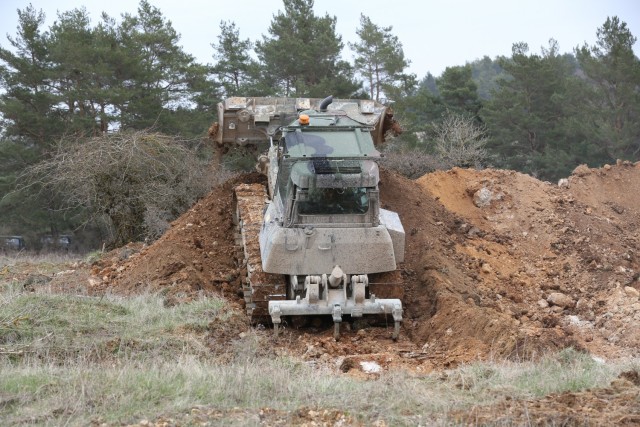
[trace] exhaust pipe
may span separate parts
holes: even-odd
[[[326,112],[327,110],[328,105],[329,105],[333,102],[333,98],[332,94],[321,101],[319,108],[319,111],[322,112]]]

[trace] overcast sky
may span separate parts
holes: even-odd
[[[363,1],[343,0],[315,0],[315,15],[329,14],[337,17],[337,33],[341,35],[345,44],[343,58],[352,62],[353,57],[346,44],[357,40],[357,30],[361,12],[379,26],[393,26],[392,33],[400,39],[406,56],[411,62],[410,71],[422,78],[429,72],[438,77],[447,66],[461,65],[487,55],[493,59],[499,55],[510,56],[512,44],[516,42],[527,42],[531,52],[539,53],[542,46],[548,47],[548,39],[553,38],[558,41],[561,52],[572,52],[576,46],[595,43],[597,28],[603,24],[608,16],[617,16],[626,23],[634,36],[640,37],[640,0],[367,0]],[[283,9],[282,0],[150,0],[172,23],[177,32],[181,34],[181,43],[185,51],[193,55],[202,63],[213,63],[211,43],[217,42],[220,20],[235,21],[242,39],[260,40],[266,34],[274,14]],[[44,11],[47,17],[46,28],[56,19],[57,11],[67,11],[80,6],[86,7],[95,24],[103,11],[118,19],[123,12],[136,13],[138,3],[134,0],[81,1],[61,0],[0,0],[0,46],[9,47],[6,35],[16,34],[17,18],[16,9],[24,9],[29,3]],[[640,57],[640,42],[634,45],[635,54]]]

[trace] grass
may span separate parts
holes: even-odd
[[[0,298],[0,425],[87,425],[93,422],[113,424],[130,423],[164,416],[187,420],[192,408],[202,406],[226,410],[239,407],[257,411],[264,406],[290,412],[303,407],[331,408],[343,411],[368,425],[382,418],[389,425],[447,424],[447,413],[480,405],[489,405],[508,396],[514,399],[532,398],[558,392],[605,386],[624,369],[640,367],[639,361],[603,364],[582,353],[569,349],[534,362],[475,363],[448,371],[419,376],[405,372],[389,372],[365,382],[340,373],[337,368],[311,366],[294,358],[265,355],[268,332],[252,331],[233,341],[225,358],[214,355],[207,346],[208,323],[214,320],[223,323],[230,313],[221,299],[203,298],[188,304],[166,307],[158,295],[146,295],[128,298],[109,296],[98,298],[24,291],[18,283],[3,285]],[[219,425],[257,425],[256,419],[223,419]]]
[[[370,381],[360,381],[325,368],[320,370],[283,358],[248,360],[239,359],[224,365],[183,354],[172,361],[127,362],[99,368],[89,363],[61,366],[48,363],[2,366],[3,376],[0,380],[0,389],[6,403],[0,413],[10,423],[34,422],[75,425],[85,425],[98,418],[109,423],[132,422],[143,418],[152,419],[160,415],[185,414],[194,406],[205,405],[224,409],[269,407],[292,411],[301,407],[338,408],[352,414],[360,414],[368,424],[381,417],[392,425],[415,425],[421,417],[441,417],[451,410],[491,403],[507,395],[518,398],[542,395],[539,390],[523,387],[523,378],[534,373],[550,380],[551,373],[534,366],[516,374],[520,367],[474,365],[450,372],[448,379],[440,379],[438,375],[416,377],[403,373],[391,373]],[[578,359],[574,362],[580,369],[580,380],[590,387],[605,384],[615,377],[617,369],[610,368],[591,371],[592,365]],[[461,375],[474,383],[469,390],[459,386]],[[563,391],[567,389],[559,380],[548,391]],[[493,371],[488,378],[478,379],[477,372]]]
[[[0,306],[4,307],[0,315],[0,354],[21,361],[38,361],[45,360],[50,363],[63,364],[90,361],[99,362],[112,359],[143,360],[151,356],[173,360],[177,354],[205,355],[209,352],[198,337],[203,336],[211,319],[224,317],[224,302],[219,299],[201,299],[190,304],[164,308],[164,300],[155,294],[128,298],[109,296],[104,298],[55,294],[20,292],[16,286],[8,286],[0,296]]]
[[[19,251],[15,252],[0,253],[0,269],[7,267],[13,267],[23,265],[28,265],[45,270],[55,269],[53,272],[59,271],[61,265],[81,261],[82,259],[79,255],[71,253],[57,252],[51,252],[38,254],[30,251]]]

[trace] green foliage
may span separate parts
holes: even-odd
[[[50,90],[52,67],[48,57],[48,34],[41,29],[46,16],[41,12],[37,12],[31,5],[18,13],[19,21],[18,32],[15,38],[8,36],[9,41],[15,52],[0,46],[0,72],[0,87],[3,92],[0,96],[0,111],[2,119],[2,127],[6,136],[23,136],[39,145],[45,146],[50,143],[50,135],[62,133],[63,125],[56,111],[56,106],[59,101],[58,95]]]
[[[273,18],[268,31],[271,36],[263,36],[263,40],[256,42],[256,52],[264,68],[264,75],[269,77],[265,83],[274,86],[276,95],[287,96],[323,97],[332,94],[338,97],[351,97],[360,87],[352,78],[350,65],[339,58],[343,45],[341,37],[335,33],[336,18],[328,15],[320,18],[313,13],[313,0],[284,0],[284,12],[280,11]]]
[[[0,86],[5,90],[0,96],[0,110],[6,135],[20,137],[49,148],[64,135],[87,136],[98,135],[114,128],[129,128],[140,129],[152,127],[169,134],[187,130],[191,135],[193,127],[171,119],[173,113],[186,105],[196,105],[196,109],[202,108],[210,114],[215,101],[215,88],[206,78],[208,69],[195,63],[193,57],[185,53],[179,45],[179,36],[157,8],[142,0],[137,15],[124,14],[121,24],[104,14],[99,24],[92,28],[90,18],[84,8],[59,13],[58,18],[48,31],[43,31],[44,15],[30,6],[19,12],[19,31],[17,37],[8,39],[16,52],[0,47]],[[194,115],[199,121],[200,136],[204,134],[210,121],[201,115]]]
[[[433,94],[431,89],[425,85],[421,85],[412,95],[401,99],[394,105],[394,109],[404,131],[398,138],[403,143],[411,148],[419,147],[429,150],[430,147],[425,147],[425,142],[427,135],[432,135],[434,127],[447,109],[440,97]]]
[[[179,44],[179,36],[168,21],[162,15],[159,9],[142,0],[140,3],[137,16],[125,14],[118,34],[122,51],[127,57],[122,69],[126,72],[120,78],[126,97],[121,104],[116,106],[121,111],[120,120],[122,126],[126,128],[141,129],[155,128],[166,133],[175,133],[163,126],[164,113],[191,101],[194,93],[193,84],[205,84],[204,69],[193,62],[194,58],[183,51]],[[202,124],[202,130],[206,129],[206,125]]]
[[[214,51],[213,57],[217,62],[212,71],[224,89],[225,96],[240,96],[250,94],[257,96],[269,94],[269,88],[259,88],[260,76],[260,66],[250,55],[253,45],[249,39],[240,40],[239,31],[234,22],[220,21],[220,33],[217,44],[212,44]]]
[[[631,33],[625,22],[621,22],[618,17],[609,17],[597,33],[596,45],[591,47],[586,45],[576,50],[576,56],[581,67],[592,86],[580,99],[580,106],[586,131],[595,143],[605,152],[609,159],[618,159],[637,160],[640,156],[640,85],[640,61],[633,51],[633,46],[637,40]]]
[[[49,29],[42,28],[46,17],[31,6],[17,12],[19,21],[17,36],[8,36],[11,49],[0,47],[0,117],[2,128],[0,182],[0,218],[4,231],[30,236],[34,248],[37,234],[67,232],[87,221],[85,208],[58,210],[68,198],[61,192],[43,192],[32,186],[22,186],[20,191],[14,191],[20,172],[42,159],[51,159],[60,140],[80,141],[84,138],[103,135],[115,129],[138,129],[150,127],[168,134],[180,134],[189,137],[205,135],[213,116],[218,98],[215,85],[206,79],[210,68],[197,64],[179,45],[179,36],[158,9],[142,0],[136,15],[124,15],[121,24],[104,14],[94,27],[84,7],[58,13],[57,19]]]
[[[112,91],[118,87],[117,75],[110,64],[114,57],[111,47],[116,41],[113,29],[103,25],[95,30],[91,28],[90,18],[84,8],[60,13],[57,20],[51,28],[47,42],[48,60],[52,64],[51,79],[53,90],[59,100],[56,110],[63,123],[64,133],[77,136],[99,134],[107,130],[111,122],[116,121],[116,116],[108,111]]]
[[[348,44],[355,54],[353,65],[341,59],[344,44],[336,31],[336,16],[313,14],[314,0],[283,0],[284,9],[273,16],[267,35],[255,43],[240,37],[240,29],[231,21],[221,21],[217,43],[212,43],[214,66],[198,64],[180,45],[180,39],[169,20],[147,0],[141,0],[136,14],[124,14],[118,22],[104,13],[94,25],[84,7],[58,13],[56,21],[46,29],[44,14],[31,5],[18,12],[18,32],[8,36],[9,46],[0,48],[0,230],[17,234],[67,231],[86,221],[89,210],[59,211],[61,192],[36,192],[36,187],[22,187],[22,192],[13,191],[20,172],[39,160],[54,158],[59,141],[102,136],[116,130],[148,129],[185,138],[203,137],[214,118],[220,96],[263,96],[372,98],[393,100],[393,110],[405,132],[394,143],[403,156],[415,149],[429,168],[439,167],[436,141],[447,111],[474,117],[477,125],[485,125],[489,138],[486,147],[494,166],[513,169],[550,180],[565,176],[580,163],[596,166],[622,159],[637,161],[640,157],[640,61],[632,51],[636,38],[618,17],[609,17],[598,31],[596,45],[577,48],[574,55],[561,53],[555,40],[539,54],[530,54],[525,43],[515,43],[510,57],[483,58],[462,66],[450,66],[438,77],[428,74],[416,85],[416,76],[405,71],[410,63],[391,27],[378,26],[362,13],[356,43]],[[237,166],[247,160],[232,157]],[[159,223],[167,219],[160,213]]]
[[[394,107],[401,119],[401,125],[406,132],[399,138],[406,148],[417,148],[435,156],[439,165],[461,165],[468,162],[458,159],[451,163],[451,159],[443,155],[443,151],[452,151],[451,147],[441,150],[438,154],[436,141],[440,140],[442,145],[442,130],[451,127],[446,123],[449,117],[453,115],[460,117],[470,115],[476,122],[475,126],[480,126],[480,121],[477,116],[481,103],[478,97],[477,88],[472,78],[470,65],[463,67],[448,67],[442,75],[436,79],[430,73],[423,79],[418,87],[407,96],[401,98]],[[471,164],[480,164],[474,160]]]
[[[633,53],[632,46],[636,41],[624,23],[615,17],[608,19],[599,31],[596,46],[576,49],[576,58],[570,55],[560,55],[557,43],[552,39],[548,49],[543,49],[540,55],[528,54],[528,47],[525,43],[514,44],[512,57],[499,59],[499,64],[506,72],[505,77],[498,80],[498,86],[491,99],[486,102],[481,114],[492,134],[488,147],[493,153],[499,166],[524,172],[546,179],[557,179],[567,175],[578,165],[584,163],[594,166],[612,162],[618,158],[636,161],[640,156],[640,92],[640,61]]]
[[[33,249],[39,247],[39,234],[56,234],[70,230],[78,226],[77,215],[82,214],[76,210],[72,212],[60,212],[55,209],[56,199],[55,195],[48,193],[38,193],[27,191],[15,191],[16,186],[19,182],[21,175],[26,168],[38,161],[41,151],[35,146],[24,144],[21,140],[7,139],[0,139],[0,234],[16,234],[24,236],[28,248]]]
[[[367,86],[370,98],[380,101],[382,95],[395,99],[404,93],[411,91],[415,85],[415,75],[404,73],[411,62],[405,58],[401,43],[397,37],[391,33],[392,27],[381,27],[375,24],[365,15],[361,13],[360,26],[356,31],[361,41],[348,44],[356,54],[355,63],[355,68],[364,78]]]
[[[423,88],[436,97],[439,96],[439,92],[435,77],[429,72],[419,83],[419,88]]]
[[[578,165],[584,163],[595,166],[613,162],[618,158],[636,161],[640,158],[640,104],[640,60],[634,55],[632,47],[636,40],[629,31],[625,23],[616,17],[608,19],[598,33],[597,46],[576,49],[576,57],[570,54],[560,54],[557,42],[551,39],[548,48],[543,48],[540,54],[530,54],[526,43],[514,43],[511,57],[499,57],[494,61],[487,57],[462,67],[448,67],[440,77],[426,76],[417,89],[401,99],[393,106],[405,132],[398,140],[406,148],[419,148],[435,155],[434,143],[446,109],[457,113],[475,115],[477,123],[485,125],[489,138],[485,147],[494,166],[521,171],[543,179],[554,180],[568,175]]]
[[[436,81],[440,97],[449,110],[461,114],[470,114],[475,117],[481,108],[481,104],[479,99],[477,86],[472,77],[472,70],[470,65],[465,66],[451,67],[447,67],[443,73]]]
[[[469,64],[472,70],[472,78],[477,87],[477,92],[479,100],[487,100],[491,98],[491,93],[498,89],[497,80],[503,75],[504,71],[500,65],[498,60],[495,61],[485,55],[482,59],[474,61]]]
[[[542,54],[528,54],[528,46],[524,43],[514,44],[511,59],[499,59],[500,65],[508,75],[498,80],[498,90],[493,94],[493,98],[486,102],[480,114],[492,133],[488,147],[495,154],[499,166],[532,174],[542,178],[555,179],[575,166],[570,144],[564,131],[564,126],[567,115],[565,102],[569,94],[568,89],[571,81],[576,79],[572,65],[564,56],[559,55],[557,42],[551,39],[549,49],[543,49]],[[549,159],[553,159],[556,163],[554,167],[545,163]]]

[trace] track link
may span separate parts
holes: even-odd
[[[239,260],[246,270],[246,278],[243,282],[243,292],[247,313],[252,323],[269,323],[271,319],[269,315],[268,306],[269,301],[286,300],[285,279],[283,275],[266,273],[262,269],[259,239],[259,233],[262,226],[264,208],[267,195],[265,186],[261,184],[240,184],[234,188],[234,224],[236,228],[237,241],[241,252]]]

